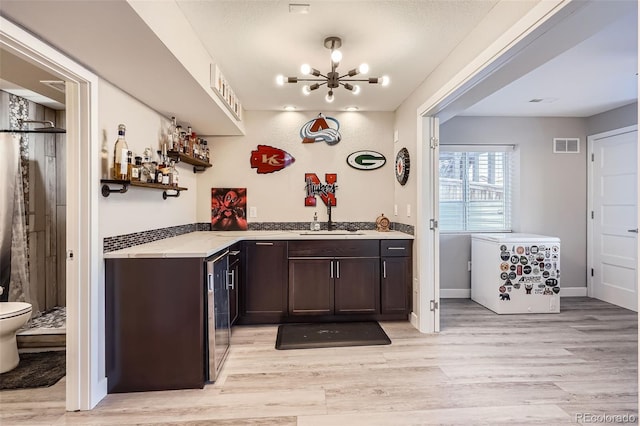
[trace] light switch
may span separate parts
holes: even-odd
[[[406,211],[407,217],[410,217],[411,215],[411,205],[409,204],[407,204]]]
[[[394,204],[394,215],[397,216],[398,214],[398,205],[396,204]]]
[[[249,210],[249,216],[252,218],[256,218],[257,216],[257,207],[253,206],[251,206]]]

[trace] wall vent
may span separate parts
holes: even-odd
[[[580,153],[580,138],[553,138],[553,153]]]

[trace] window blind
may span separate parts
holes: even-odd
[[[513,145],[441,145],[439,163],[440,186],[439,191],[439,215],[441,232],[505,232],[511,230],[511,194],[513,171]]]

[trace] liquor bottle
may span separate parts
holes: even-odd
[[[169,125],[167,135],[167,141],[168,149],[172,151],[175,150],[176,141],[175,141],[174,137],[176,126],[176,119],[175,117],[171,117],[171,122]]]
[[[194,131],[192,138],[192,154],[193,158],[199,159],[200,154],[199,143],[200,139],[196,137],[196,133]]]
[[[134,181],[142,181],[143,177],[142,169],[142,157],[136,155],[135,159],[135,163],[132,168],[131,175],[131,180]]]
[[[127,156],[129,151],[125,136],[126,127],[123,123],[118,126],[118,138],[114,147],[114,159],[113,163],[114,165],[112,178],[118,180],[129,180]]]
[[[175,166],[175,161],[172,160],[170,163],[170,186],[174,187],[178,187],[179,185],[179,174],[177,169]]]
[[[193,135],[192,128],[188,126],[186,135],[185,140],[185,149],[184,153],[187,155],[191,156],[193,151],[192,152],[193,147],[192,140],[192,133]]]
[[[133,160],[133,155],[132,151],[128,151],[127,156],[127,170],[128,180],[132,180]]]
[[[209,149],[208,145],[208,141],[204,139],[203,140],[203,160],[207,162],[208,164],[210,157]]]
[[[183,150],[182,131],[182,127],[178,124],[174,133],[174,150],[182,154]]]

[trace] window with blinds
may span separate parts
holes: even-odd
[[[439,223],[441,232],[511,232],[511,186],[513,170],[513,146],[459,145],[440,145],[439,168],[440,183],[439,194]]]

